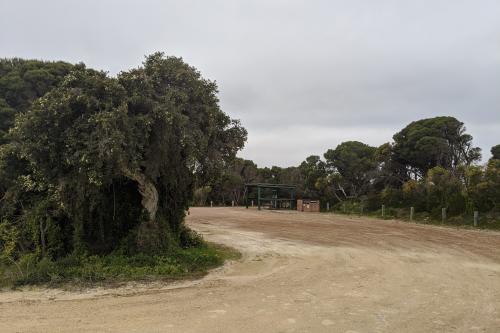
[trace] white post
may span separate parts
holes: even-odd
[[[210,207],[213,207],[213,201],[210,201]]]
[[[413,221],[414,213],[414,207],[410,207],[410,221]]]
[[[251,206],[254,207],[254,202],[255,201],[251,200]]]
[[[446,208],[442,208],[442,223],[444,224],[446,220]]]
[[[477,227],[478,223],[478,213],[479,213],[478,211],[474,211],[474,227]]]
[[[330,205],[328,201],[327,204],[327,211],[330,211]]]
[[[383,204],[381,208],[381,213],[383,218],[385,215],[385,205]]]
[[[232,207],[234,207],[234,199],[232,202]]]

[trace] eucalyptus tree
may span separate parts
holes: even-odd
[[[328,169],[330,173],[329,178],[330,183],[332,183],[337,199],[342,200],[349,198],[356,198],[366,193],[374,176],[378,165],[375,158],[376,148],[358,141],[347,141],[340,144],[334,149],[329,149],[324,155]]]
[[[463,165],[468,166],[481,159],[481,149],[472,145],[472,136],[466,133],[466,129],[463,123],[452,117],[447,117],[443,116],[415,121],[411,123],[393,136],[394,142],[393,150],[395,161],[407,167],[408,172],[415,178],[421,178],[432,168],[438,166],[455,171],[459,166]]]

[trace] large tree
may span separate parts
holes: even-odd
[[[458,166],[463,165],[467,166],[481,159],[480,148],[474,147],[472,143],[472,136],[466,133],[466,129],[463,123],[452,117],[436,117],[434,118],[424,119],[412,122],[399,132],[392,136],[395,142],[393,148],[394,157],[396,162],[407,167],[408,172],[417,178],[421,178],[433,167],[440,166],[447,169],[456,170]]]
[[[303,191],[302,193],[305,197],[316,198],[320,197],[319,188],[316,186],[318,181],[326,176],[326,165],[324,161],[322,161],[320,157],[316,155],[312,155],[308,157],[301,163],[298,168],[302,176],[303,182],[303,189],[298,189]]]
[[[340,144],[334,149],[329,149],[324,155],[328,167],[330,172],[330,180],[335,189],[334,190],[337,195],[339,191],[344,198],[356,198],[360,195],[365,194],[370,185],[371,180],[374,176],[374,172],[377,166],[375,158],[376,148],[357,141],[348,141]]]
[[[200,184],[214,178],[243,145],[246,138],[246,132],[237,121],[232,120],[219,109],[215,83],[202,78],[199,72],[179,59],[157,53],[148,57],[142,67],[120,74],[118,78],[110,78],[104,73],[80,67],[71,72],[60,85],[38,100],[27,112],[20,115],[13,130],[14,143],[19,155],[30,163],[27,173],[18,176],[19,188],[30,193],[29,198],[37,198],[27,202],[22,213],[34,215],[40,226],[35,239],[47,238],[43,231],[64,229],[68,223],[72,228],[66,228],[66,247],[100,253],[112,250],[127,241],[137,251],[159,251],[176,243],[181,236],[184,213],[192,199],[195,178]],[[36,207],[47,207],[43,211]]]

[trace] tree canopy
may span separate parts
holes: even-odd
[[[500,144],[498,145],[496,145],[491,148],[491,152],[492,156],[493,159],[497,159],[500,160]]]
[[[204,198],[218,204],[228,204],[241,202],[245,177],[242,172],[242,165],[248,166],[253,180],[257,182],[293,184],[297,186],[297,197],[319,199],[323,209],[328,206],[341,205],[343,211],[348,206],[354,207],[358,212],[363,208],[367,211],[380,209],[382,204],[391,209],[408,209],[413,206],[418,212],[440,218],[442,208],[446,208],[450,216],[471,216],[472,210],[479,210],[484,218],[494,221],[500,209],[498,165],[500,152],[499,145],[492,148],[492,157],[486,165],[479,165],[480,149],[473,146],[471,134],[466,133],[463,123],[452,117],[438,117],[412,122],[394,135],[394,141],[374,147],[358,141],[346,141],[325,152],[324,159],[317,155],[311,155],[297,166],[282,168],[276,166],[260,168],[250,161],[239,161],[229,165],[222,180],[218,180],[209,188],[204,188]]]
[[[394,157],[396,161],[403,165],[407,166],[408,170],[416,176],[421,177],[434,167],[439,166],[446,168],[455,169],[461,165],[470,165],[481,158],[480,149],[472,145],[472,136],[466,133],[465,127],[463,123],[452,117],[436,117],[434,118],[424,119],[412,122],[399,132],[394,135]]]
[[[0,144],[7,141],[6,135],[8,130],[14,125],[15,114],[26,111],[31,105],[33,101],[42,96],[60,83],[65,76],[69,73],[74,66],[68,63],[62,62],[49,62],[34,60],[15,59],[0,59]]]
[[[236,121],[231,119],[219,109],[216,84],[203,78],[197,70],[175,57],[166,57],[160,52],[147,57],[142,67],[121,73],[117,78],[111,78],[105,73],[77,66],[54,88],[37,100],[16,118],[15,126],[11,130],[12,140],[1,161],[5,175],[15,181],[5,190],[9,205],[3,204],[4,222],[31,236],[21,237],[26,244],[45,255],[57,256],[73,251],[104,253],[123,247],[128,251],[159,251],[178,244],[185,229],[182,223],[185,212],[193,198],[194,184],[204,184],[217,177],[221,170],[243,146],[246,139],[246,130]],[[12,163],[21,163],[23,168],[13,168]]]
[[[329,149],[324,155],[327,164],[332,172],[338,174],[334,182],[337,183],[338,188],[342,190],[343,194],[350,197],[357,197],[361,194],[365,193],[370,181],[374,177],[373,173],[377,165],[374,156],[376,148],[357,141],[348,141],[340,144],[334,149]]]

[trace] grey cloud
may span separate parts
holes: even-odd
[[[427,0],[413,1],[385,0],[287,1],[283,0],[235,1],[154,1],[108,0],[72,1],[0,0],[0,57],[19,57],[83,61],[92,67],[107,70],[112,74],[138,65],[146,54],[159,50],[182,57],[201,71],[203,76],[218,81],[222,108],[232,116],[240,119],[250,132],[248,146],[240,155],[256,160],[260,165],[289,165],[298,163],[311,153],[319,154],[347,139],[358,139],[374,145],[389,141],[394,133],[412,120],[440,115],[452,115],[465,122],[476,143],[482,147],[487,158],[490,146],[500,143],[500,93],[500,2],[493,0]]]

